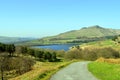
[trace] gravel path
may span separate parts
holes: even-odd
[[[59,71],[54,75],[52,76],[50,80],[99,80],[96,78],[88,71],[87,66],[87,64],[90,62],[76,62],[74,63],[73,63],[65,68]]]

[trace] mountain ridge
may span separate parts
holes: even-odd
[[[97,25],[93,26],[82,28],[79,30],[74,30],[70,31],[60,34],[56,35],[59,36],[63,36],[67,35],[65,36],[70,35],[68,36],[73,35],[73,37],[77,37],[75,36],[79,37],[80,36],[78,35],[87,37],[94,36],[92,37],[101,36],[99,37],[108,36],[117,35],[118,34],[116,30],[114,29],[104,28]],[[63,35],[64,34],[66,35]]]
[[[36,40],[34,40],[26,43],[29,44],[37,44],[35,45],[41,44],[39,45],[44,44],[60,44],[73,43],[86,42],[100,40],[109,38],[116,35],[120,35],[120,29],[114,29],[104,28],[98,25],[93,25],[95,26],[84,27],[79,30],[73,30],[66,32],[58,34],[58,35],[46,37]]]

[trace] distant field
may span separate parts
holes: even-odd
[[[87,43],[80,45],[82,48],[87,47],[111,47],[117,50],[119,50],[120,48],[120,44],[117,43],[111,40],[105,40],[103,41],[99,41]]]

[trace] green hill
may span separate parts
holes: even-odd
[[[64,33],[58,35],[55,37],[66,38],[71,38],[84,37],[91,37],[89,38],[94,37],[98,37],[109,36],[118,35],[119,32],[120,34],[120,30],[116,30],[103,28],[97,25],[89,27],[85,27],[79,30],[75,30]]]
[[[59,34],[55,36],[46,37],[41,39],[31,41],[26,43],[27,44],[33,44],[37,45],[42,44],[59,44],[63,43],[61,44],[66,43],[76,43],[87,42],[92,41],[101,40],[112,37],[113,36],[118,35],[120,34],[120,30],[118,29],[110,29],[101,27],[97,25],[93,26],[87,27],[84,27],[79,30],[74,30]]]
[[[34,40],[33,38],[24,38],[14,37],[10,37],[0,36],[0,42],[3,43],[18,43],[27,41]]]

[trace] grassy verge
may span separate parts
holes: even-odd
[[[34,65],[33,70],[30,71],[22,75],[15,78],[9,79],[12,80],[49,80],[51,76],[52,75],[60,69],[68,65],[73,62],[75,61],[68,61],[66,62],[38,62]]]
[[[103,62],[93,62],[89,64],[88,67],[89,71],[93,73],[95,76],[101,80],[120,80],[120,64],[114,64]]]

